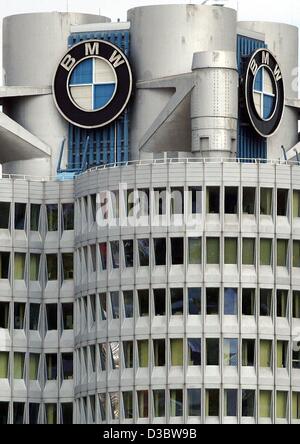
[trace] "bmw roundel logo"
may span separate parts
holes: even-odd
[[[263,137],[269,137],[275,134],[280,125],[283,116],[285,103],[284,83],[281,70],[273,54],[267,49],[258,49],[251,57],[248,63],[247,67],[245,83],[245,97],[247,110],[249,118],[256,132]]]
[[[132,92],[132,71],[127,58],[119,48],[109,42],[101,40],[89,40],[80,43],[71,48],[61,61],[55,74],[53,86],[54,97],[57,108],[66,120],[78,127],[90,129],[103,127],[117,119],[127,106]]]

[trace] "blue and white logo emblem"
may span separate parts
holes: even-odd
[[[71,74],[69,82],[69,90],[71,98],[77,106],[86,111],[91,112],[100,110],[107,106],[114,96],[117,88],[117,77],[115,72],[111,65],[104,59],[100,58],[92,57],[81,62],[75,67]]]
[[[275,134],[281,123],[284,111],[285,103],[284,83],[281,69],[275,57],[268,49],[263,48],[256,51],[249,59],[246,70],[244,85],[244,95],[248,117],[255,131],[262,137],[269,137]]]
[[[99,40],[88,40],[73,46],[63,58],[58,67],[54,79],[53,90],[55,102],[58,109],[66,120],[79,127],[90,129],[103,127],[110,124],[120,116],[128,104],[132,91],[132,72],[127,58],[120,48],[107,41]]]
[[[261,119],[267,121],[271,119],[275,109],[276,103],[277,92],[272,79],[270,70],[266,67],[261,67],[258,71],[255,78],[254,89],[253,93],[254,95],[254,101],[256,110]]]

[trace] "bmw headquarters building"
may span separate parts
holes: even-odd
[[[298,128],[300,106],[295,69],[298,65],[298,29],[290,25],[267,22],[238,22],[236,10],[219,5],[190,5],[143,6],[129,10],[127,22],[112,23],[109,18],[95,15],[56,12],[18,15],[3,19],[3,56],[4,86],[0,88],[0,159],[3,169],[0,184],[0,424],[300,424],[300,148]]]

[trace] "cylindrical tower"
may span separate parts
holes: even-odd
[[[165,78],[169,76],[175,76],[191,72],[194,52],[203,51],[236,51],[236,11],[228,8],[194,5],[165,5],[135,8],[129,11],[128,19],[131,23],[131,52],[137,81],[146,81]],[[131,150],[133,159],[139,158],[140,141],[157,116],[164,108],[174,93],[172,89],[154,89],[148,90],[144,89],[136,91],[135,102],[132,118],[131,133]],[[168,137],[169,145],[166,151],[191,151],[191,146],[176,147],[176,138]],[[178,119],[175,124],[185,131],[185,124],[184,119]],[[172,133],[172,123],[163,128],[161,132]],[[158,145],[153,151],[162,151]]]
[[[229,52],[215,51],[211,52],[194,53],[193,66],[193,70],[195,77],[195,85],[192,92],[191,99],[192,143],[192,152],[203,157],[230,157],[236,155],[237,128],[238,110],[238,75],[236,63],[236,52]],[[232,94],[227,93],[232,90]]]
[[[106,17],[85,14],[52,12],[54,13],[47,13],[26,14],[11,16],[4,19],[3,28],[3,55],[4,81],[6,86],[20,86],[43,87],[52,85],[53,78],[57,65],[67,48],[68,39],[72,25],[111,21]],[[9,163],[3,166],[4,172],[10,173],[33,174],[52,175],[56,173],[57,162],[62,141],[68,134],[68,126],[66,122],[57,111],[51,94],[42,96],[28,97],[20,97],[6,101],[4,111],[10,117],[40,139],[52,149],[52,159],[36,160]]]

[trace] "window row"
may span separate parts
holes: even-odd
[[[300,291],[277,290],[275,293],[273,289],[260,289],[258,293],[256,289],[243,288],[241,292],[236,288],[225,288],[223,292],[218,288],[206,288],[204,293],[203,289],[196,287],[186,289],[180,288],[172,288],[168,290],[164,288],[156,289],[143,289],[135,291],[129,290],[121,292],[117,291],[84,297],[79,300],[77,305],[79,318],[81,318],[81,329],[91,328],[96,325],[98,311],[100,322],[109,319],[128,319],[148,317],[172,316],[199,316],[203,314],[207,316],[220,316],[223,312],[223,316],[252,316],[286,318],[300,319]],[[241,299],[241,307],[238,306]]]
[[[51,403],[42,405],[37,403],[33,403],[29,402],[28,405],[23,402],[11,402],[11,407],[9,402],[0,402],[0,425],[13,424],[17,425],[28,424],[32,425],[43,424],[50,424],[48,425],[61,424],[68,425],[73,424],[73,403],[62,403],[58,405]]]
[[[145,217],[151,214],[155,216],[194,214],[218,214],[222,213],[230,215],[235,214],[273,216],[273,215],[300,218],[300,190],[266,188],[248,187],[241,188],[232,186],[224,187],[224,191],[218,186],[206,186],[205,193],[200,185],[186,188],[182,187],[161,188],[147,189],[127,189],[104,191],[81,199],[80,208],[86,219],[95,222],[98,218],[98,210],[101,219],[106,220],[124,217]]]
[[[96,373],[97,369],[96,363],[100,362],[100,371],[140,368],[149,368],[150,364],[154,367],[164,367],[168,365],[172,367],[199,367],[203,365],[209,367],[253,367],[268,369],[287,369],[291,367],[300,371],[300,354],[299,347],[295,347],[295,343],[282,340],[273,341],[264,339],[260,340],[251,339],[225,338],[221,340],[217,338],[209,338],[203,339],[200,337],[183,339],[181,338],[144,340],[103,343],[84,348],[78,354],[79,363],[83,370],[82,374],[86,375],[89,368],[91,373]]]
[[[28,282],[29,281],[36,282],[41,281],[43,277],[48,281],[57,281],[60,277],[62,282],[68,280],[72,280],[74,276],[74,257],[73,253],[49,254],[44,255],[31,253],[32,254],[20,253],[0,252],[0,279],[11,279]]]
[[[185,391],[181,389],[171,389],[166,391],[162,389],[149,391],[145,390],[117,392],[99,394],[99,408],[102,422],[116,421],[122,419],[145,419],[150,417],[159,418],[167,418],[191,417],[221,418],[221,406],[224,418],[251,418],[272,419],[274,406],[276,419],[287,419],[289,414],[290,393],[285,391],[278,391],[274,392],[266,390],[259,391],[246,389],[239,390],[235,389],[226,389],[222,391],[218,389],[205,389],[203,401],[202,396],[203,390],[196,388],[192,388]],[[83,409],[86,419],[88,408],[91,413],[91,422],[95,422],[96,396],[82,399]],[[292,420],[300,421],[300,392],[291,392],[292,408]]]
[[[300,268],[300,240],[277,239],[276,241],[270,238],[243,238],[227,237],[223,239],[218,237],[206,237],[205,243],[203,237],[190,237],[186,239],[182,237],[173,237],[169,239],[164,238],[144,239],[135,240],[131,239],[121,241],[117,240],[99,244],[99,271],[114,270],[121,268],[127,268],[140,267],[176,265],[200,266],[204,263],[208,265],[239,265],[248,266],[289,267]],[[97,249],[95,245],[82,248],[80,261],[86,265],[90,262],[92,271],[97,272]]]
[[[52,381],[60,379],[61,381],[73,379],[73,353],[63,353],[59,355],[55,354],[47,354],[43,355],[36,353],[29,353],[29,354],[17,352],[13,353],[13,366],[10,360],[10,353],[0,351],[0,379],[7,379],[22,380],[37,381],[39,380]]]
[[[37,331],[41,331],[43,324],[46,332],[57,330],[63,331],[68,330],[73,330],[73,304],[71,303],[54,304],[48,304],[42,305],[35,303],[26,304],[19,302],[12,303],[6,302],[0,302],[0,329],[7,329]]]
[[[16,230],[40,232],[44,229],[49,232],[66,231],[74,230],[74,203],[65,203],[60,205],[56,204],[46,204],[48,205],[19,203],[12,204],[9,202],[0,202],[0,229],[11,229],[12,227]]]

